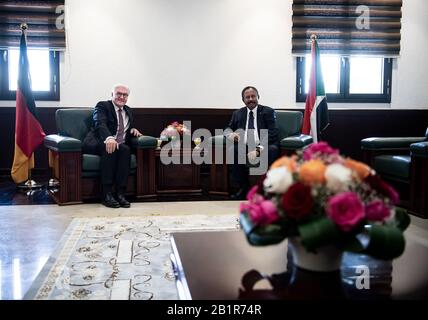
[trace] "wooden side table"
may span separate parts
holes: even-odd
[[[180,198],[185,197],[196,198],[202,196],[202,188],[200,180],[200,166],[190,161],[190,164],[184,164],[183,159],[186,157],[192,157],[193,149],[186,148],[182,149],[169,151],[169,156],[174,156],[174,152],[177,152],[180,165],[175,163],[165,164],[162,162],[160,149],[156,150],[156,168],[157,186],[156,190],[157,194],[160,198]]]

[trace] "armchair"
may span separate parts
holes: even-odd
[[[302,112],[298,111],[293,111],[277,110],[276,112],[278,129],[279,129],[280,151],[281,155],[291,155],[298,150],[305,148],[313,142],[313,138],[308,135],[300,134],[301,130],[303,118]],[[223,157],[222,162],[215,162],[220,159],[216,159],[213,155],[210,174],[211,181],[210,182],[209,192],[210,196],[219,196],[224,197],[228,196],[229,180],[228,167],[226,163],[225,140],[225,136],[215,136],[211,138],[210,144],[214,153],[217,148],[223,148]]]
[[[309,135],[301,134],[302,123],[303,121],[303,116],[302,112],[298,111],[292,111],[276,110],[277,118],[277,122],[279,130],[280,145],[281,155],[289,155],[294,154],[297,150],[304,149],[313,142],[313,138]]]
[[[376,170],[381,176],[395,187],[399,192],[402,199],[401,205],[407,208],[410,213],[428,219],[428,127],[425,137],[399,137],[381,138],[377,137],[362,139],[361,144],[364,161]]]
[[[92,118],[93,108],[71,108],[57,110],[55,115],[58,134],[52,134],[45,137],[44,144],[47,148],[49,153],[49,166],[55,179],[59,181],[59,186],[50,190],[50,194],[59,205],[76,204],[89,199],[98,198],[100,189],[99,172],[100,156],[82,153],[83,140],[92,125]],[[156,199],[155,180],[155,151],[157,144],[157,139],[149,136],[143,136],[132,140],[132,146],[136,153],[131,156],[131,167],[126,193],[140,199]]]

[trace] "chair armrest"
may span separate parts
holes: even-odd
[[[410,146],[411,154],[412,156],[428,158],[428,141],[424,141],[426,142],[420,142],[411,144]]]
[[[424,141],[426,137],[371,137],[373,138],[368,138],[361,140],[361,148],[369,150],[376,150],[401,149],[401,150],[405,149],[409,149],[411,144]]]
[[[51,134],[53,135],[49,135],[44,138],[44,145],[49,149],[59,152],[81,152],[82,148],[82,141],[79,140],[74,138],[59,135],[55,134]]]
[[[137,138],[138,137],[132,137],[131,140],[131,144],[139,149],[153,149],[157,148],[157,139],[151,136],[146,136],[144,135]]]
[[[302,149],[312,143],[313,143],[313,139],[312,136],[308,135],[300,134],[301,135],[287,137],[281,140],[280,143],[281,148],[284,149],[293,150]]]
[[[217,147],[225,145],[226,141],[226,137],[222,135],[217,135],[209,138],[209,145],[212,145]]]

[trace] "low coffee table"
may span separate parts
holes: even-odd
[[[172,253],[171,258],[176,278],[177,287],[180,299],[212,300],[216,299],[227,300],[255,298],[260,299],[283,299],[314,298],[318,295],[333,294],[339,285],[345,298],[358,299],[407,299],[426,299],[428,295],[428,246],[411,237],[407,237],[406,250],[402,256],[392,261],[377,260],[367,256],[348,253],[344,254],[340,272],[321,275],[295,267],[287,253],[287,241],[272,246],[256,247],[249,245],[242,231],[230,231],[226,232],[188,232],[171,234]],[[355,283],[361,273],[361,266],[367,266],[369,271],[370,289],[358,289]],[[257,281],[261,275],[270,275],[275,288],[266,280]],[[295,282],[299,279],[300,283]]]

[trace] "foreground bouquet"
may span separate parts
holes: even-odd
[[[170,124],[161,132],[160,136],[161,140],[165,140],[167,141],[174,140],[181,136],[190,134],[190,130],[184,125],[176,121]]]
[[[240,203],[241,224],[249,242],[253,245],[266,245],[278,243],[288,237],[299,237],[306,250],[316,252],[317,248],[332,244],[343,250],[368,254],[379,259],[390,259],[400,256],[404,250],[405,244],[403,232],[411,221],[405,211],[395,206],[399,201],[398,193],[380,178],[371,168],[360,162],[342,156],[325,142],[310,145],[304,152],[292,157],[282,157],[272,164],[264,179],[250,190],[247,196],[248,202]]]

